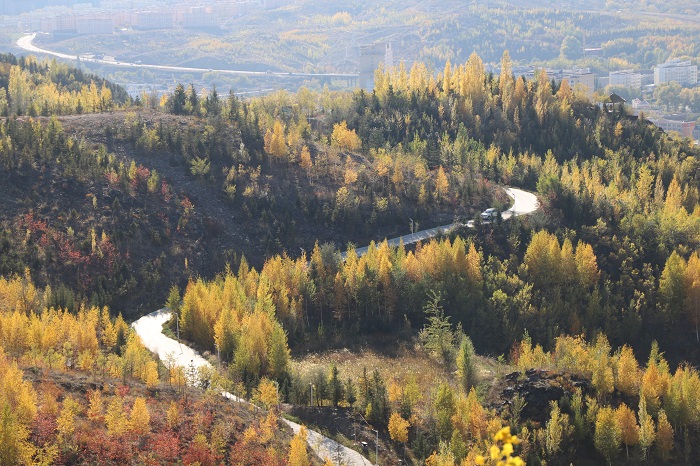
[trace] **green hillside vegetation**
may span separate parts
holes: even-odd
[[[351,251],[344,262],[330,247],[318,246],[303,259],[281,257],[268,260],[261,270],[262,283],[270,282],[272,294],[289,303],[277,309],[292,336],[301,327],[303,334],[338,325],[344,332],[391,328],[407,318],[418,326],[429,289],[442,294],[448,313],[471,332],[478,349],[502,353],[527,329],[536,341],[550,344],[560,332],[577,334],[585,330],[591,338],[603,329],[616,344],[640,342],[644,347],[657,338],[686,355],[695,347],[686,339],[667,339],[670,330],[686,335],[695,314],[693,268],[687,265],[695,256],[699,241],[697,150],[683,141],[669,139],[657,128],[618,109],[610,113],[592,105],[564,84],[555,90],[545,75],[530,84],[512,77],[497,81],[485,78],[476,55],[464,66],[448,69],[437,81],[417,67],[405,73],[400,70],[378,75],[377,90],[371,95],[358,91],[345,106],[325,110],[327,128],[346,121],[362,142],[362,151],[381,165],[387,194],[417,190],[419,206],[422,188],[411,184],[404,168],[404,153],[446,173],[447,186],[463,185],[466,193],[474,191],[475,174],[505,185],[510,183],[539,191],[545,205],[544,216],[486,229],[476,228],[476,236],[426,244],[412,252],[380,245],[359,259]],[[424,191],[437,202],[451,202],[448,195],[441,199],[437,183]],[[278,121],[268,116],[269,134],[281,129]],[[283,287],[277,278],[264,277],[267,272],[293,280]],[[285,157],[294,156],[294,148],[283,145]],[[348,188],[348,194],[366,191],[361,186]],[[292,119],[287,126],[292,132],[297,123]],[[309,259],[309,269],[298,265]]]
[[[102,78],[84,73],[67,65],[52,61],[38,62],[33,56],[17,58],[9,54],[0,54],[0,115],[7,116],[18,115],[41,116],[103,112],[130,103],[131,99],[124,89]]]
[[[306,311],[282,311],[292,339],[317,332],[319,328],[369,329],[390,328],[405,317],[419,326],[428,289],[441,293],[449,313],[467,329],[482,328],[475,340],[478,349],[503,353],[526,327],[537,342],[550,343],[561,332],[587,332],[591,338],[602,328],[615,344],[629,343],[647,346],[657,338],[671,354],[681,354],[686,339],[665,340],[672,330],[687,334],[694,317],[694,287],[687,264],[698,245],[698,208],[697,149],[665,136],[657,127],[617,110],[610,114],[591,104],[565,83],[554,88],[544,73],[530,83],[510,76],[508,56],[504,56],[502,79],[486,77],[479,56],[473,55],[463,66],[447,66],[437,80],[422,66],[378,72],[375,93],[281,93],[241,102],[236,96],[198,95],[194,89],[176,91],[165,104],[164,111],[193,115],[170,118],[151,113],[131,112],[98,128],[72,117],[64,122],[93,141],[92,146],[65,137],[55,119],[40,125],[6,120],[3,157],[6,174],[18,169],[30,179],[49,174],[82,181],[83,208],[57,216],[66,220],[93,219],[90,226],[44,224],[51,215],[50,203],[43,212],[16,207],[15,217],[5,225],[4,273],[20,273],[29,265],[34,276],[58,288],[56,272],[67,262],[63,280],[99,305],[133,293],[137,282],[164,298],[171,283],[185,287],[188,276],[215,275],[228,261],[233,271],[239,268],[242,252],[264,275],[264,257],[287,250],[289,255],[267,261],[281,269],[298,268],[300,246],[312,264],[282,298]],[[368,241],[382,233],[403,233],[408,217],[423,223],[470,217],[490,200],[493,184],[512,184],[540,192],[545,210],[535,218],[486,229],[437,247],[453,251],[432,267],[422,263],[436,254],[381,247],[361,259],[341,261],[333,248]],[[193,244],[196,237],[231,252],[228,256]],[[248,231],[259,243],[233,245],[236,236]],[[130,265],[136,250],[152,259],[137,268]],[[60,164],[48,151],[52,140],[57,153],[74,154]],[[206,211],[208,202],[191,201],[187,194],[210,198],[217,209]],[[324,230],[318,237],[332,239],[335,244],[314,246],[313,236]],[[88,264],[104,274],[86,273],[80,264]],[[212,266],[201,254],[220,256]],[[160,176],[177,180],[173,187]],[[53,183],[37,183],[39,191]],[[75,279],[65,272],[74,266]]]
[[[633,6],[645,12],[676,13],[690,15],[696,15],[700,13],[700,9],[697,5],[689,4],[681,0],[672,0],[668,1],[662,0],[646,0]],[[627,10],[631,5],[627,2],[623,0],[619,1],[613,0],[595,0],[591,1],[572,0],[567,2],[567,4],[575,7],[587,9],[595,9],[615,11],[620,9]],[[557,6],[556,2],[550,1],[539,2]]]
[[[111,318],[107,308],[85,308],[72,312],[49,306],[53,294],[35,288],[29,276],[7,280],[0,277],[0,465],[127,464],[189,464],[212,465],[231,460],[237,464],[285,464],[291,435],[279,422],[275,413],[257,413],[249,406],[227,402],[216,393],[227,383],[212,373],[191,373],[155,359],[121,317]],[[206,381],[210,391],[204,394],[186,387],[188,377]]]
[[[0,252],[0,342],[9,357],[28,367],[54,368],[79,365],[81,371],[139,378],[152,389],[164,376],[172,383],[171,367],[154,362],[123,322],[101,307],[107,303],[134,316],[163,301],[176,312],[182,337],[197,348],[219,354],[223,372],[206,381],[270,406],[275,381],[283,400],[294,405],[334,406],[363,415],[397,459],[402,449],[410,461],[432,464],[475,464],[497,437],[506,455],[513,453],[501,428],[508,426],[522,441],[510,442],[529,464],[584,462],[690,461],[696,454],[698,373],[690,364],[698,362],[700,207],[699,149],[620,109],[602,109],[564,82],[557,86],[543,73],[530,82],[514,77],[507,52],[498,79],[486,73],[478,54],[434,76],[425,65],[377,71],[374,92],[282,92],[246,100],[179,86],[163,101],[139,100],[125,111],[108,114],[5,118],[0,124],[0,160],[3,198]],[[345,374],[330,366],[311,373],[300,371],[292,358],[307,352],[386,338],[414,346],[444,374],[420,389],[413,378],[371,369]],[[386,235],[407,233],[409,217],[426,227],[474,217],[483,208],[508,202],[497,194],[503,184],[538,192],[543,209],[528,217],[477,225],[408,248],[375,241],[361,257],[354,248]],[[180,441],[226,458],[238,444],[216,442],[213,431]],[[545,378],[557,396],[538,399],[532,377]],[[497,373],[485,369],[475,353],[501,355]],[[103,341],[113,327],[122,328],[120,344]],[[288,455],[268,445],[269,461],[283,461]],[[53,330],[76,327],[52,338]]]
[[[695,324],[698,262],[697,151],[685,141],[670,139],[651,124],[617,109],[609,112],[589,103],[564,83],[557,90],[544,74],[530,84],[504,73],[499,81],[487,78],[475,54],[465,65],[447,68],[436,80],[420,67],[378,73],[374,94],[354,93],[351,104],[326,113],[358,133],[364,152],[371,155],[383,148],[401,147],[431,165],[458,172],[473,170],[501,183],[512,183],[538,190],[545,204],[543,216],[461,232],[469,237],[430,241],[411,251],[380,244],[358,258],[351,248],[344,261],[333,248],[316,246],[309,256],[270,258],[259,272],[243,264],[237,273],[225,272],[207,295],[204,283],[190,282],[182,300],[180,326],[189,338],[206,347],[229,345],[222,357],[230,362],[232,378],[248,385],[251,373],[238,354],[249,355],[250,330],[243,317],[267,308],[289,333],[292,349],[312,337],[320,347],[353,334],[376,335],[407,327],[422,328],[420,342],[441,364],[458,369],[459,378],[432,389],[432,400],[419,415],[399,396],[392,408],[383,374],[365,375],[344,385],[363,388],[363,397],[347,399],[375,425],[388,426],[393,411],[417,427],[411,431],[412,450],[418,460],[436,452],[430,461],[472,461],[507,418],[526,441],[521,452],[528,460],[562,462],[579,457],[623,461],[619,453],[624,438],[632,462],[652,453],[663,462],[693,449],[692,429],[674,444],[673,431],[682,426],[675,403],[685,392],[684,383],[697,383],[697,372],[682,364],[674,375],[655,348],[643,373],[628,343],[643,354],[655,338],[674,360],[696,358]],[[552,400],[548,422],[517,426],[507,414],[495,418],[469,390],[478,378],[470,376],[471,340],[478,352],[510,353],[512,363],[524,373],[533,367],[580,375],[590,384],[587,394],[566,388],[564,400]],[[289,402],[308,403],[308,385],[323,386],[324,375],[290,373],[281,382]],[[333,388],[318,389],[315,404],[337,404]],[[638,407],[642,437],[635,437],[637,418],[626,406]],[[281,124],[269,117],[269,136],[280,130]],[[587,335],[592,344],[563,335]],[[329,380],[343,380],[329,367]],[[262,367],[269,351],[260,346]],[[549,355],[533,340],[554,349]],[[269,137],[266,152],[273,151]]]
[[[284,95],[245,103],[234,97],[199,96],[191,89],[180,109],[167,107],[183,116],[136,108],[132,111],[36,119],[13,118],[2,121],[2,190],[6,200],[3,211],[0,273],[21,275],[28,266],[40,286],[51,285],[62,297],[61,305],[74,309],[84,300],[100,306],[107,305],[134,316],[139,306],[153,307],[164,300],[172,283],[185,287],[188,278],[199,274],[212,278],[228,264],[237,267],[243,256],[259,267],[268,255],[312,249],[316,239],[341,247],[349,241],[366,243],[375,238],[405,232],[409,216],[427,226],[450,224],[456,216],[469,217],[490,203],[495,191],[489,181],[426,165],[424,160],[398,149],[394,151],[406,166],[400,166],[385,150],[370,158],[355,152],[358,136],[340,124],[313,130],[307,119],[314,108],[284,106],[293,96]],[[328,94],[328,112],[344,103],[341,96]],[[280,114],[279,119],[266,112],[266,105]]]

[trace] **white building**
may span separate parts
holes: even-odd
[[[658,65],[654,68],[654,84],[657,85],[665,83],[674,82],[684,85],[696,85],[698,82],[697,66],[688,61],[674,60]]]
[[[609,85],[616,86],[622,86],[638,90],[641,89],[642,81],[642,77],[641,73],[630,70],[623,70],[619,71],[609,72]]]
[[[374,74],[380,63],[384,65],[384,69],[389,69],[393,68],[393,51],[391,43],[387,42],[383,42],[370,45],[360,45],[360,64],[359,87],[370,90],[374,87]]]
[[[218,27],[218,17],[212,9],[211,7],[193,7],[188,13],[184,15],[182,23],[184,28],[207,28],[209,29]]]
[[[569,84],[572,88],[582,87],[591,96],[595,89],[595,75],[587,68],[585,69],[563,70],[561,77],[556,76],[557,81],[562,81],[566,78]]]

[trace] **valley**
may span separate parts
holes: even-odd
[[[553,9],[545,3],[511,12],[506,2],[475,3],[453,12],[454,4],[409,5],[392,17],[399,4],[322,6],[310,1],[267,8],[262,4],[227,24],[267,28],[265,35],[246,40],[226,31],[197,32],[175,22],[172,30],[126,29],[95,38],[79,69],[58,60],[0,54],[0,392],[0,464],[238,464],[242,465],[417,464],[448,466],[483,464],[692,464],[700,431],[700,344],[700,150],[693,140],[624,100],[613,85],[593,92],[554,67],[583,64],[601,71],[631,65],[642,76],[650,64],[679,79],[697,62],[691,7],[649,1],[633,16],[621,2],[590,5],[591,11]],[[397,66],[373,67],[371,91],[340,80],[357,75],[355,54],[365,36],[396,41]],[[129,65],[141,74],[170,73],[161,89],[132,93],[112,80],[121,70],[98,76],[92,71]],[[653,89],[653,105],[693,112],[695,88],[673,82]],[[70,57],[80,53],[81,33],[70,36],[20,36],[21,44]],[[119,41],[138,42],[153,49],[171,47],[172,62],[116,50]],[[272,89],[251,94],[228,90],[252,77],[267,81]],[[122,21],[156,20],[161,3]],[[230,80],[206,82],[219,69],[244,71]],[[582,32],[598,51],[577,58]],[[223,53],[242,40],[249,41],[240,54]],[[210,14],[181,3],[173,11]],[[75,27],[98,7],[85,5]],[[493,28],[489,42],[473,23]],[[518,68],[525,62],[544,66],[531,73]]]

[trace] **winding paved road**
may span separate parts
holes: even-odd
[[[131,325],[149,350],[158,355],[161,360],[172,360],[181,367],[191,367],[212,366],[209,362],[193,349],[166,336],[162,332],[162,327],[171,317],[171,311],[164,309],[160,309],[142,317]],[[312,430],[308,430],[307,443],[317,454],[321,459],[330,458],[336,463],[340,453],[341,464],[348,466],[367,466],[372,464],[369,460],[356,451],[342,445]],[[506,192],[514,201],[513,206],[508,210],[502,213],[502,219],[507,220],[514,216],[518,216],[532,213],[539,208],[539,202],[534,194],[515,188],[506,188]],[[408,244],[434,237],[440,233],[449,231],[453,228],[466,225],[460,222],[440,227],[424,230],[408,235],[388,240],[390,245],[397,246],[402,242]],[[229,392],[223,392],[222,396],[237,402],[247,402]],[[283,422],[290,426],[295,433],[299,431],[301,425],[283,418]],[[357,249],[358,256],[367,252],[367,247]],[[474,228],[473,221],[468,221],[466,227]]]
[[[513,206],[502,214],[503,220],[507,220],[514,216],[526,215],[535,212],[539,207],[539,202],[536,196],[532,193],[515,188],[509,187],[504,190],[514,201]],[[426,240],[448,232],[455,228],[465,226],[469,228],[474,228],[474,221],[471,220],[466,223],[454,223],[429,229],[423,230],[410,234],[386,240],[390,246],[399,246],[401,243],[408,244]],[[361,256],[367,253],[368,247],[366,246],[355,250],[357,255]],[[345,252],[340,255],[344,260],[347,253]]]
[[[171,311],[164,309],[160,309],[142,317],[131,325],[149,350],[158,355],[161,360],[174,360],[176,364],[182,367],[191,367],[212,366],[209,362],[193,349],[166,336],[162,332],[162,327],[171,318]],[[307,442],[310,448],[322,459],[331,458],[334,464],[338,463],[338,457],[340,454],[341,464],[347,466],[368,466],[372,463],[366,458],[356,451],[344,446],[333,440],[309,429],[307,435]],[[302,428],[298,423],[279,417],[296,433]],[[223,392],[222,396],[233,401],[247,403],[246,401],[228,392]]]

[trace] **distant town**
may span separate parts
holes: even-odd
[[[57,38],[93,35],[109,35],[128,30],[169,30],[173,29],[222,30],[234,19],[257,11],[272,10],[291,4],[291,0],[198,1],[152,0],[96,0],[83,2],[67,0],[31,0],[23,2],[0,0],[0,14],[6,15],[4,22],[24,32],[41,32]],[[657,65],[648,70],[629,69],[609,71],[607,75],[595,74],[590,68],[546,69],[549,78],[558,83],[566,79],[571,87],[583,90],[593,98],[596,92],[598,98],[616,92],[627,95],[626,105],[635,113],[643,112],[648,119],[666,131],[678,132],[682,137],[700,140],[699,113],[681,105],[671,106],[665,105],[654,98],[654,90],[660,86],[674,83],[684,88],[696,88],[698,83],[697,65],[688,60],[675,59]],[[353,83],[370,91],[373,86],[374,72],[380,63],[386,68],[394,66],[401,57],[395,57],[390,41],[358,45],[357,80]],[[535,66],[514,66],[514,75],[533,79],[540,68]],[[601,54],[601,48],[589,47],[583,49],[583,57]],[[87,53],[84,57],[118,61],[119,57]],[[127,89],[136,94],[142,92],[144,86],[140,84],[126,85]],[[496,74],[500,71],[497,64],[487,64],[487,69]],[[32,9],[32,14],[24,14]]]

